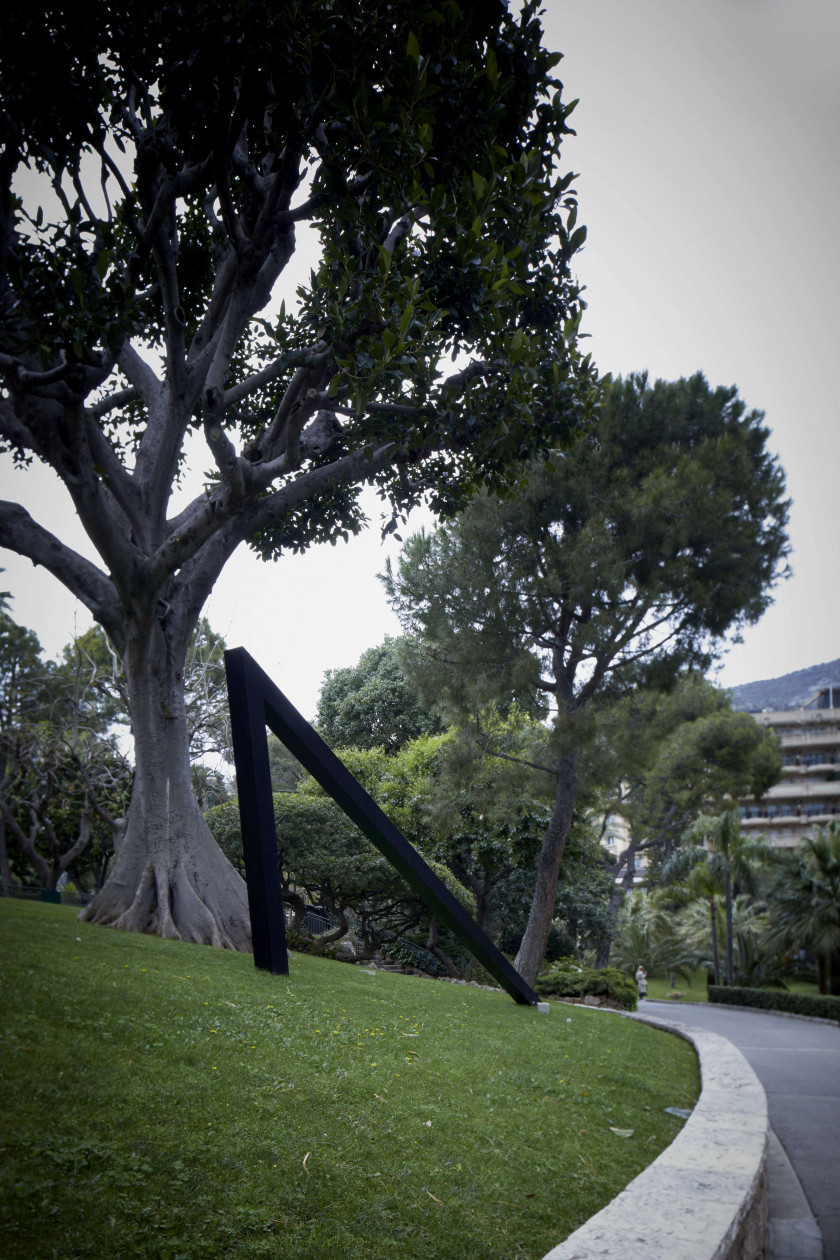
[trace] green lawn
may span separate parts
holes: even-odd
[[[682,995],[679,1000],[685,1002],[707,1002],[707,994],[706,973],[704,969],[698,969],[690,973],[690,982],[685,978],[681,976],[676,977],[676,991]],[[671,990],[671,986],[666,978],[648,977],[647,998],[666,999]]]
[[[697,969],[690,974],[690,982],[680,975],[676,979],[676,991],[681,994],[681,998],[674,1001],[689,1002],[707,1002],[707,994],[706,973],[705,969]],[[647,998],[667,1000],[671,989],[667,978],[648,977]],[[804,981],[786,981],[787,989],[791,992],[817,995],[818,991],[817,984]]]
[[[700,1089],[696,1061],[689,1044],[632,1021],[580,1007],[554,1004],[548,1017],[516,1005],[505,995],[293,955],[289,978],[257,973],[249,956],[79,925],[71,908],[0,900],[0,946],[4,960],[2,1038],[2,1188],[0,1252],[7,1260],[144,1257],[156,1260],[269,1257],[285,1260],[488,1260],[540,1256],[609,1200],[675,1136],[682,1122],[663,1109],[692,1106]]]

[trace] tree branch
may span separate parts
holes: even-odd
[[[106,630],[120,651],[122,642],[122,630],[117,593],[110,579],[93,564],[67,546],[33,519],[27,511],[18,504],[0,500],[0,544],[28,558],[36,565],[42,565],[70,590],[83,603]]]
[[[519,764],[547,773],[556,779],[558,775],[557,767],[548,767],[523,758],[514,757],[514,756],[500,752],[488,747],[484,750],[487,755],[506,760],[514,763]]]
[[[129,386],[105,397],[97,402],[86,406],[85,410],[87,415],[94,419],[101,419],[108,415],[111,411],[116,410],[136,400],[141,396],[135,386]]]

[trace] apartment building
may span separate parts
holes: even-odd
[[[757,712],[752,714],[758,723],[771,729],[780,737],[784,770],[782,779],[759,801],[748,797],[740,803],[743,827],[747,831],[760,831],[768,842],[778,847],[793,848],[807,832],[840,816],[840,687],[829,686],[820,690],[800,708]]]

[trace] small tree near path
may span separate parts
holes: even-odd
[[[19,465],[42,460],[62,479],[100,563],[90,563],[13,501],[0,502],[0,543],[48,569],[91,611],[122,658],[135,748],[136,774],[124,843],[106,885],[83,914],[92,922],[237,948],[250,948],[246,885],[212,839],[191,791],[184,672],[191,636],[218,574],[243,542],[266,558],[361,529],[358,489],[374,482],[390,511],[389,528],[424,497],[438,510],[454,509],[476,484],[504,485],[523,458],[561,440],[579,418],[579,382],[590,378],[574,352],[580,305],[568,264],[584,239],[570,182],[557,165],[568,114],[532,1],[513,14],[498,0],[419,9],[407,0],[361,5],[252,0],[185,6],[91,0],[80,12],[10,2],[0,45],[0,444]],[[204,441],[206,487],[181,511],[170,506],[191,435]],[[282,292],[282,280],[303,227],[311,228],[321,250],[305,285]]]

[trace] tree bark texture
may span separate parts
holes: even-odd
[[[731,878],[728,874],[726,878],[725,897],[726,927],[726,984],[731,987],[734,983],[734,951],[733,928],[733,902]]]
[[[720,974],[719,953],[717,929],[717,913],[713,895],[709,900],[710,908],[711,939],[712,945],[714,976],[714,981],[715,985],[720,985]]]
[[[450,956],[443,949],[438,943],[438,928],[437,923],[432,916],[429,923],[429,931],[426,946],[427,950],[442,963],[447,976],[454,979],[461,979],[461,973]]]
[[[136,626],[128,639],[124,658],[131,699],[132,728],[135,742],[136,774],[124,840],[107,883],[79,916],[82,920],[165,937],[244,950],[251,948],[250,923],[245,882],[217,846],[195,801],[190,776],[187,726],[182,681],[186,644],[173,645],[155,617],[146,631]]]
[[[4,889],[11,887],[13,882],[8,856],[6,841],[5,820],[0,814],[0,882]]]
[[[537,877],[527,927],[514,962],[514,967],[529,985],[533,985],[547,946],[552,924],[560,866],[573,815],[577,786],[577,761],[575,752],[561,755],[558,764],[558,780],[552,817],[543,839],[537,862]]]
[[[609,966],[612,939],[617,921],[618,914],[628,893],[633,891],[635,876],[635,855],[640,842],[631,842],[621,859],[625,864],[625,871],[620,885],[616,884],[611,893],[608,905],[608,916],[611,925],[609,935],[598,947],[595,965],[597,969],[603,969]]]

